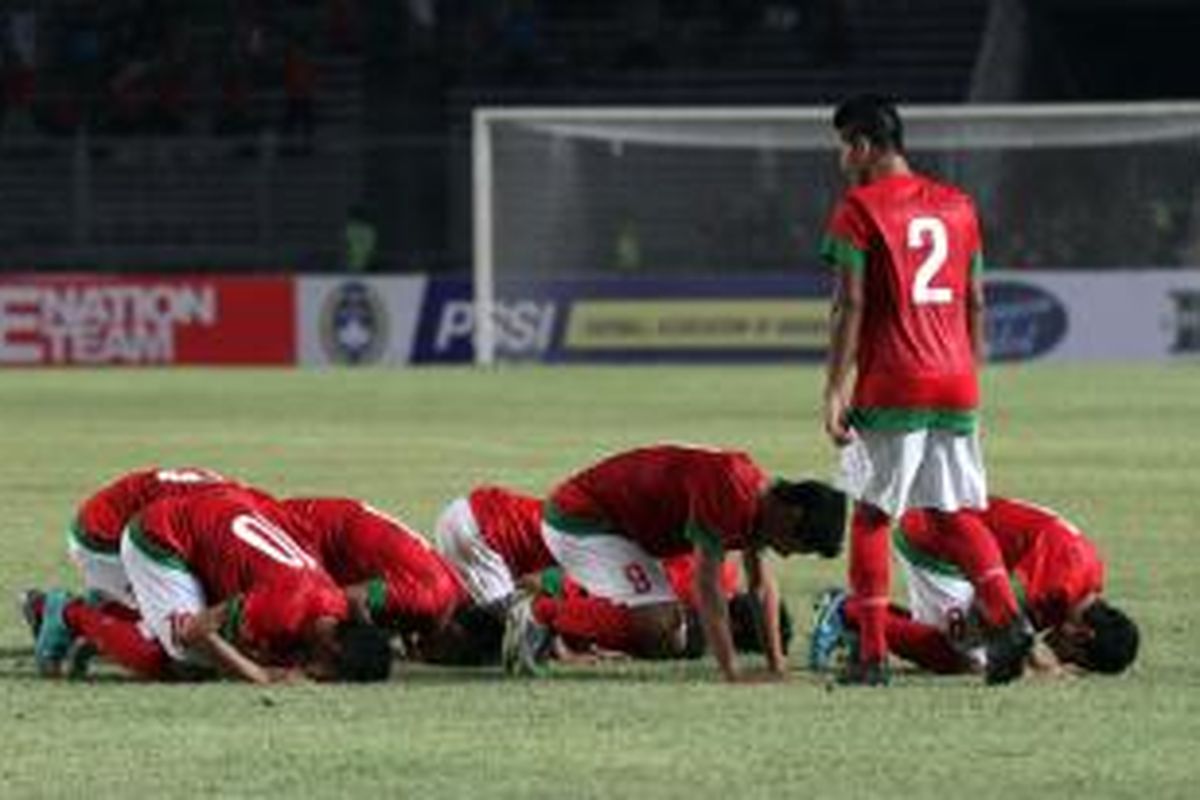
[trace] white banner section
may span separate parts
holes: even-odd
[[[296,282],[299,297],[297,321],[300,365],[307,366],[338,364],[359,365],[383,364],[397,366],[409,364],[427,280],[425,276],[381,277],[377,278],[340,276],[336,277],[303,277]]]
[[[1000,360],[1046,359],[1061,360],[1162,360],[1181,356],[1200,355],[1200,270],[1109,272],[997,271],[988,273],[988,334],[994,357]]]

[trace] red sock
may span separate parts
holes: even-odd
[[[541,596],[534,601],[533,610],[535,619],[565,638],[589,641],[604,649],[628,653],[633,652],[636,645],[632,616],[629,609],[602,598],[580,596],[563,599]]]
[[[914,621],[906,615],[890,612],[887,621],[887,642],[890,649],[902,658],[930,671],[943,674],[953,674],[967,671],[968,665],[964,657],[950,645],[944,633],[934,626]]]
[[[930,512],[931,531],[936,540],[933,544],[936,554],[947,558],[962,570],[975,589],[975,601],[986,623],[995,627],[1003,627],[1015,619],[1019,611],[999,547],[992,533],[980,519],[970,512],[961,511],[953,513]]]
[[[101,653],[141,677],[152,679],[164,678],[167,673],[170,659],[157,641],[144,635],[135,619],[127,619],[129,610],[124,608],[122,613],[110,613],[102,608],[94,608],[81,601],[68,603],[64,611],[64,617],[67,624],[74,632],[92,642]]]
[[[849,583],[852,595],[846,606],[857,616],[860,638],[860,657],[863,663],[882,661],[887,655],[886,620],[890,587],[890,558],[889,519],[881,510],[858,502],[853,513],[849,567]]]

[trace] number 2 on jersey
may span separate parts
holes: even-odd
[[[923,216],[913,218],[908,224],[907,239],[908,248],[915,250],[929,246],[929,253],[916,271],[913,285],[912,296],[914,304],[947,304],[953,301],[952,288],[944,286],[931,286],[932,282],[946,262],[949,251],[947,228],[940,218]]]

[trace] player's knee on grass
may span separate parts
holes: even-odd
[[[687,650],[687,635],[685,617],[683,607],[678,603],[661,603],[631,609],[631,619],[635,656],[650,659],[670,659],[683,657]]]

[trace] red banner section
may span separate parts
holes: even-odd
[[[0,365],[20,365],[295,364],[295,283],[290,276],[258,276],[254,277],[153,275],[116,276],[79,274],[71,275],[0,275]]]

